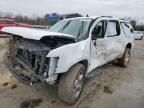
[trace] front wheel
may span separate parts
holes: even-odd
[[[66,73],[63,73],[65,74],[61,77],[58,90],[58,95],[61,100],[69,104],[73,104],[78,100],[82,90],[85,77],[85,73],[86,71],[85,66],[81,64],[78,64],[74,66]]]
[[[124,54],[122,58],[118,60],[118,63],[120,66],[127,67],[129,63],[130,59],[131,49],[130,48],[126,48]]]

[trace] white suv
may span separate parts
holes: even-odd
[[[120,66],[126,67],[128,65],[130,58],[130,52],[133,45],[134,40],[134,36],[133,29],[129,22],[123,20],[119,20],[111,17],[102,16],[104,17],[87,17],[75,18],[63,20],[59,22],[53,26],[47,31],[33,29],[14,27],[6,27],[1,30],[3,31],[12,34],[12,39],[10,39],[10,43],[9,50],[4,56],[4,60],[8,68],[13,75],[18,79],[27,84],[31,84],[35,82],[40,81],[45,82],[51,84],[55,84],[56,82],[59,84],[58,91],[58,95],[60,99],[67,103],[72,104],[76,102],[79,97],[81,93],[85,78],[92,70],[109,62],[117,60]]]

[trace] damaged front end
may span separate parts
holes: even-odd
[[[31,84],[38,81],[47,82],[51,84],[53,82],[57,79],[57,74],[54,73],[56,70],[59,57],[46,57],[51,50],[52,52],[52,50],[67,44],[73,43],[74,41],[74,40],[66,38],[58,37],[44,37],[40,40],[25,39],[25,38],[18,36],[13,36],[13,37],[9,42],[9,48],[8,52],[4,55],[4,60],[9,70],[16,78],[20,80],[24,83],[27,84]]]

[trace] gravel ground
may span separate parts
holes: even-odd
[[[132,56],[131,61],[128,67],[127,68],[123,68],[118,66],[114,64],[108,64],[101,67],[93,71],[89,76],[85,82],[83,92],[80,98],[76,104],[71,106],[64,103],[59,100],[57,96],[57,87],[55,86],[49,86],[45,84],[38,84],[31,86],[27,86],[23,84],[18,81],[11,75],[9,73],[5,67],[2,61],[2,56],[5,51],[4,43],[5,41],[6,40],[2,39],[0,41],[0,64],[1,62],[0,69],[0,108],[10,108],[8,107],[15,108],[144,108],[144,53],[144,41],[139,41],[138,39],[135,43],[135,47],[132,52]]]

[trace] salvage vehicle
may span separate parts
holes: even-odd
[[[131,50],[134,44],[134,32],[132,27],[129,22],[111,17],[105,16],[99,17],[84,17],[68,19],[63,20],[57,23],[53,26],[47,31],[38,30],[34,29],[27,28],[11,27],[6,27],[1,30],[8,33],[14,37],[9,40],[9,48],[8,52],[4,55],[4,59],[5,63],[9,70],[16,78],[25,83],[31,85],[39,81],[48,83],[49,84],[58,84],[58,95],[61,100],[69,104],[74,104],[79,98],[84,84],[84,80],[90,72],[96,68],[112,61],[116,60],[120,66],[127,67],[130,60],[130,56]]]

